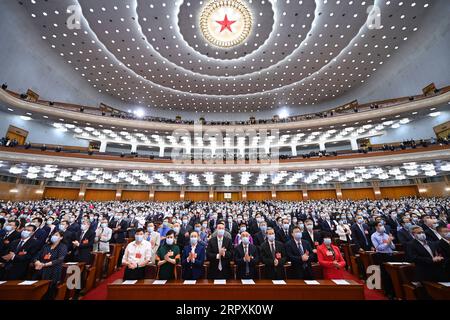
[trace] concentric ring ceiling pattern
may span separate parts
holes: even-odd
[[[116,0],[48,0],[20,0],[23,6],[39,28],[42,38],[68,63],[100,92],[109,94],[131,104],[159,108],[202,112],[252,112],[285,106],[311,105],[331,99],[351,90],[367,80],[381,65],[387,63],[396,50],[420,28],[420,22],[430,6],[426,0],[388,1],[338,0],[241,0],[248,8],[253,18],[251,31],[242,43],[230,48],[220,48],[206,41],[200,27],[200,16],[203,8],[212,1]],[[66,22],[69,16],[66,9],[71,5],[79,5],[81,9],[81,29],[69,29]],[[374,3],[380,10],[381,28],[369,29],[367,22],[368,10]]]

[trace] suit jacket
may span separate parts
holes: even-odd
[[[17,239],[10,243],[8,247],[8,252],[14,252],[15,254],[13,259],[5,263],[4,269],[4,276],[5,280],[20,280],[25,279],[27,274],[29,265],[33,259],[40,249],[38,240],[31,238],[24,243],[20,249],[18,247],[22,239]]]
[[[437,263],[433,262],[432,257],[422,244],[418,240],[414,239],[408,244],[407,249],[407,253],[409,258],[411,262],[415,263],[415,281],[444,281],[445,277],[444,272],[444,262]],[[437,254],[437,243],[427,241],[427,242],[434,256]]]
[[[426,235],[427,240],[432,242],[436,242],[440,240],[439,239],[435,233],[428,227],[425,226],[424,231]]]
[[[254,245],[258,247],[259,248],[266,240],[265,236],[262,231],[260,231],[256,233],[255,234],[253,237]]]
[[[280,229],[276,231],[276,240],[277,240],[283,243],[286,243],[291,240],[291,230],[292,226],[290,226],[288,231],[287,234],[287,236],[284,229]]]
[[[261,259],[265,266],[265,277],[268,279],[277,280],[281,280],[285,278],[284,266],[287,260],[285,248],[283,243],[275,240],[275,252],[280,254],[281,256],[279,260],[278,264],[275,268],[274,262],[275,258],[272,254],[268,240],[262,244],[261,249]]]
[[[319,222],[319,227],[322,231],[326,231],[332,233],[332,235],[335,231],[336,227],[333,221],[333,220],[330,219],[329,222],[330,224],[328,224],[327,220],[324,220],[320,219]],[[331,228],[330,226],[331,225]]]
[[[313,250],[308,241],[302,240],[301,239],[301,243],[303,248],[303,255],[307,250],[309,253],[309,259],[305,263],[302,259],[300,250],[297,245],[296,241],[293,239],[285,243],[285,247],[288,260],[291,262],[292,268],[291,267],[292,274],[295,279],[312,279],[312,271],[311,262],[313,261],[314,257],[312,250]]]
[[[117,221],[115,220],[108,226],[112,229],[119,227],[120,228],[116,231],[113,230],[113,235],[111,241],[111,243],[125,243],[125,238],[128,225],[128,224],[126,220],[122,219],[121,221]]]
[[[217,219],[215,220],[210,220],[209,223],[209,228],[211,231],[212,234],[215,231],[217,224],[219,220]]]
[[[93,245],[94,247],[95,234],[92,230],[88,230],[81,239],[82,233],[82,231],[79,232],[76,237],[76,240],[79,241],[79,246],[74,249],[74,257],[76,261],[81,262],[85,262],[88,266],[91,262],[92,258]]]
[[[363,223],[362,226],[364,230],[364,234],[361,230],[358,224],[356,223],[351,226],[352,236],[353,241],[356,246],[356,250],[358,250],[361,248],[366,251],[370,250],[372,245],[371,242],[371,238],[369,232],[369,228],[367,224]]]
[[[46,225],[46,226],[37,229],[34,234],[34,237],[38,242],[41,247],[44,245],[51,230],[49,229],[51,228]]]
[[[412,241],[414,239],[409,231],[403,228],[402,228],[398,231],[397,232],[397,237],[400,244],[401,244],[406,248],[408,242]]]
[[[233,220],[232,225],[231,229],[230,229],[228,221],[226,223],[226,227],[227,231],[231,234],[233,240],[236,236],[238,234],[239,230],[238,224],[234,221]]]
[[[322,266],[323,274],[324,279],[343,279],[343,269],[346,264],[342,256],[338,247],[333,245],[332,246],[335,256],[331,254],[331,256],[324,243],[317,248],[318,262]],[[339,263],[340,269],[337,269],[333,264],[334,259]]]
[[[209,240],[206,253],[207,255],[207,259],[210,263],[208,270],[208,278],[212,279],[216,279],[220,273],[218,269],[219,263],[219,259],[217,259],[217,254],[219,253],[218,242],[218,237],[214,237]],[[231,274],[230,262],[233,256],[232,251],[233,247],[231,239],[227,238],[228,237],[223,237],[222,245],[226,250],[225,256],[221,258],[222,270],[226,278],[229,278]]]
[[[81,230],[80,226],[77,222],[73,222],[75,223],[70,224],[67,229],[67,231],[70,231],[76,234],[77,233]]]
[[[205,247],[199,243],[196,245],[195,252],[197,255],[197,257],[193,263],[190,261],[188,262],[187,260],[192,249],[192,245],[185,246],[182,252],[182,262],[181,260],[182,268],[182,278],[186,280],[196,280],[202,278],[204,273],[204,267],[203,267],[206,255]]]
[[[250,243],[248,245],[248,255],[252,257],[249,263],[244,260],[245,254],[244,250],[244,246],[241,242],[241,244],[234,248],[234,260],[237,267],[236,274],[238,279],[257,279],[257,272],[256,267],[259,262],[259,257],[258,248],[254,245]],[[248,263],[249,274],[246,273],[247,265]]]
[[[21,233],[15,230],[8,235],[5,233],[0,241],[0,256],[2,256],[8,253],[8,249],[10,244],[14,241],[18,239],[21,239]]]
[[[443,280],[446,281],[450,281],[450,244],[443,239],[441,239],[438,243],[438,251],[444,258],[444,273],[446,277],[447,278]]]
[[[308,242],[313,249],[314,249],[323,242],[320,234],[318,231],[314,230],[313,229],[313,233],[314,241],[311,237],[307,230],[304,230],[302,234],[302,240],[304,240]]]

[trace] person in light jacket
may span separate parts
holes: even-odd
[[[110,247],[109,243],[112,236],[112,229],[108,227],[108,222],[106,218],[102,218],[101,222],[97,228],[96,231],[94,246],[94,251],[101,251],[99,252],[109,253],[110,249]]]

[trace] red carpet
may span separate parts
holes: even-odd
[[[364,281],[359,279],[352,274],[348,272],[344,272],[344,279],[351,280],[353,280],[359,283],[364,284],[364,290],[365,300],[388,300],[383,291],[381,290],[371,290],[367,288]]]
[[[106,300],[107,298],[107,284],[114,282],[115,280],[123,278],[124,268],[123,268],[118,271],[114,273],[108,278],[104,280],[95,288],[90,291],[84,296],[80,299],[83,300]]]
[[[113,274],[108,278],[102,281],[99,286],[88,292],[85,296],[80,299],[84,300],[107,300],[107,284],[111,283],[118,279],[123,278],[124,269],[121,270]],[[387,300],[383,293],[383,291],[379,290],[370,290],[364,285],[364,290],[365,300]],[[362,280],[358,279],[350,273],[346,272],[344,278],[348,280],[352,280],[356,281],[360,283],[364,283]]]

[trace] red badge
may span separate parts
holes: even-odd
[[[82,244],[87,244],[90,242],[86,239],[82,241]]]
[[[320,244],[318,242],[314,242],[314,245],[317,246]]]
[[[141,253],[136,253],[135,255],[136,259],[141,259],[142,255]]]
[[[49,253],[47,253],[44,257],[43,259],[46,260],[51,260],[51,254]]]
[[[275,256],[276,256],[276,259],[281,259],[281,253],[277,252]]]
[[[22,251],[18,253],[19,256],[23,256],[27,254],[27,252],[23,251]]]

